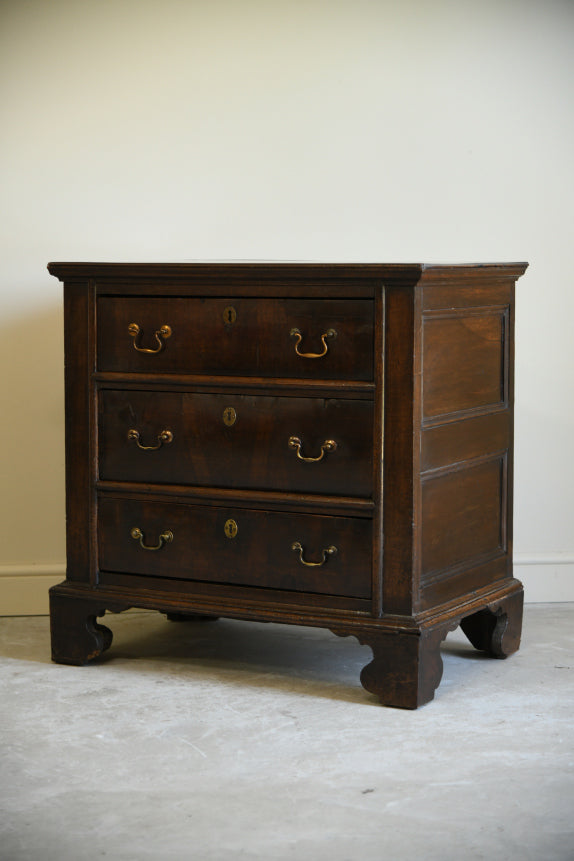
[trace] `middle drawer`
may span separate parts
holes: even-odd
[[[369,498],[372,494],[373,404],[369,401],[331,398],[272,397],[235,394],[212,394],[189,392],[102,390],[99,395],[99,476],[106,480],[319,493]]]

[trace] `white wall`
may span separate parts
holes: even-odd
[[[2,377],[0,448],[3,493],[0,505],[0,612],[44,611],[46,585],[62,578],[64,567],[63,412],[61,291],[44,267],[49,260],[167,260],[257,258],[363,261],[530,261],[531,267],[518,285],[515,525],[515,557],[530,600],[574,600],[573,351],[574,291],[572,281],[574,3],[555,0],[289,0],[30,0],[0,2],[0,153],[2,220],[0,235],[0,341]]]

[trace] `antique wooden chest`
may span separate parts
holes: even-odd
[[[67,576],[50,594],[53,658],[60,663],[84,664],[110,646],[112,634],[96,618],[132,607],[157,609],[172,618],[218,616],[324,627],[372,646],[373,658],[360,675],[363,685],[386,705],[415,708],[431,699],[442,674],[440,643],[459,623],[474,646],[501,658],[519,648],[523,591],[512,570],[513,362],[514,286],[527,264],[451,266],[408,264],[143,264],[52,263],[48,270],[64,282],[66,387]]]

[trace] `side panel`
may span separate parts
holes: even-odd
[[[462,417],[498,408],[507,409],[508,373],[508,306],[499,308],[454,309],[448,311],[426,312],[424,318],[423,349],[424,382],[423,391],[423,414],[425,422],[458,420]]]
[[[490,458],[470,461],[455,469],[450,467],[422,478],[422,506],[424,533],[421,564],[425,586],[448,577],[451,571],[477,561],[496,557],[506,552],[507,514],[505,503],[506,489],[506,455],[496,455]]]
[[[418,609],[424,611],[512,576],[512,455],[513,433],[513,343],[514,283],[498,280],[490,284],[485,273],[485,284],[433,284],[423,288],[422,337],[422,398],[419,553],[419,582]]]

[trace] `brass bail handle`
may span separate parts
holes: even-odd
[[[302,461],[307,462],[319,462],[324,458],[325,453],[335,451],[337,448],[337,443],[333,440],[325,440],[321,447],[319,456],[315,457],[309,457],[301,455],[302,442],[300,438],[296,436],[291,436],[288,441],[288,446],[292,449],[296,450],[297,458]]]
[[[128,326],[129,335],[133,338],[133,348],[139,352],[149,354],[155,354],[161,352],[165,344],[165,340],[171,336],[172,330],[170,326],[166,324],[162,325],[159,329],[155,331],[154,336],[158,345],[156,348],[147,348],[141,347],[138,343],[138,339],[141,344],[141,335],[143,335],[143,331],[137,323],[130,323]]]
[[[303,353],[299,351],[299,347],[303,338],[301,331],[297,328],[292,328],[290,332],[290,337],[296,339],[295,347],[295,351],[299,357],[314,359],[320,358],[326,355],[328,351],[328,347],[326,339],[336,337],[337,333],[335,329],[331,328],[321,335],[321,341],[323,345],[323,350],[319,353]]]
[[[128,441],[134,441],[139,449],[147,451],[155,451],[160,449],[162,445],[171,443],[173,439],[173,433],[166,429],[161,431],[157,436],[158,444],[149,446],[140,443],[140,432],[136,429],[132,428],[128,430],[127,437]]]
[[[308,567],[320,567],[325,564],[329,556],[335,555],[338,551],[336,546],[332,545],[326,548],[322,552],[322,560],[318,562],[314,562],[306,561],[303,557],[304,549],[300,542],[296,541],[291,546],[292,550],[299,553],[299,559],[300,563]]]
[[[145,537],[143,532],[138,526],[131,529],[130,535],[133,539],[138,540],[142,549],[149,551],[156,551],[162,549],[164,545],[172,541],[174,536],[171,530],[165,530],[160,535],[158,544],[154,545],[147,545],[144,543]]]

